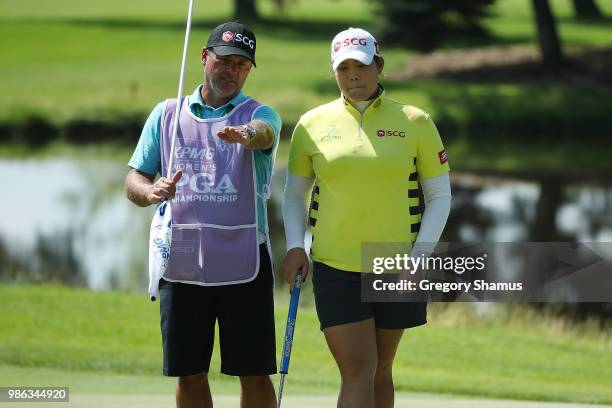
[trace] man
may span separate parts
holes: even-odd
[[[193,94],[180,101],[170,99],[158,104],[149,116],[129,165],[131,169],[126,177],[126,189],[129,200],[142,207],[172,198],[172,251],[168,268],[159,282],[160,311],[164,359],[164,375],[178,377],[176,397],[177,407],[212,407],[212,399],[207,378],[214,341],[215,321],[218,320],[222,373],[241,378],[241,407],[276,407],[275,391],[268,375],[276,373],[275,340],[273,306],[273,279],[265,202],[268,197],[274,155],[281,125],[280,117],[274,110],[246,96],[241,90],[255,62],[256,37],[248,27],[238,22],[228,22],[214,28],[202,53],[205,79]],[[177,103],[181,103],[171,178],[166,178],[172,146],[172,128]],[[163,176],[154,182],[157,173]]]

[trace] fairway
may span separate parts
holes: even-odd
[[[534,408],[538,407],[547,408],[576,408],[599,407],[610,407],[610,405],[596,405],[557,403],[533,402],[482,399],[473,399],[441,397],[426,395],[398,395],[395,402],[395,407],[400,408]],[[173,406],[174,398],[170,395],[115,395],[77,394],[72,397],[70,403],[54,403],[53,407],[88,408],[124,407],[139,408],[159,408]],[[332,407],[336,406],[336,397],[331,395],[323,396],[284,396],[282,407],[289,408]],[[238,407],[240,399],[236,396],[216,396],[214,400],[214,406],[220,408]],[[3,407],[23,408],[28,407],[41,407],[40,403],[29,404],[25,403],[2,404]]]
[[[109,373],[74,372],[40,368],[26,368],[0,365],[0,385],[43,386],[68,386],[70,390],[69,403],[52,403],[52,407],[87,408],[125,407],[136,408],[158,408],[174,406],[174,395],[175,379],[161,376],[108,374]],[[612,405],[506,400],[478,397],[470,397],[448,394],[396,392],[395,407],[400,408],[565,408],[612,407]],[[286,385],[282,406],[286,408],[331,408],[336,406],[336,388],[322,387],[306,387],[295,383],[294,377],[290,376]],[[216,408],[227,408],[239,406],[239,383],[233,378],[222,376],[210,383]],[[19,402],[21,403],[0,403],[0,407],[15,407],[15,408],[48,406],[49,404]],[[278,385],[278,376],[272,376],[275,389]]]
[[[164,348],[177,351],[198,370],[205,370],[200,354],[167,338],[176,329],[197,351],[215,339],[207,378],[216,408],[240,407],[240,377],[221,374],[221,367],[237,366],[236,372],[255,374],[244,357],[262,357],[259,338],[269,337],[267,357],[276,356],[275,369],[283,372],[284,343],[291,344],[291,366],[282,391],[282,407],[335,408],[342,381],[349,382],[333,341],[320,327],[321,298],[335,298],[319,286],[316,305],[311,271],[304,279],[299,302],[293,302],[281,270],[288,253],[286,242],[311,242],[319,204],[329,227],[329,244],[317,241],[326,251],[310,251],[309,260],[369,270],[371,258],[405,255],[391,240],[440,242],[438,257],[420,253],[422,272],[433,282],[497,281],[522,282],[524,294],[537,292],[543,299],[531,304],[513,288],[505,299],[486,296],[476,301],[451,290],[427,305],[426,324],[405,330],[397,346],[386,341],[393,330],[361,331],[349,339],[364,348],[347,354],[358,372],[376,369],[379,386],[391,350],[394,408],[612,408],[612,306],[595,293],[611,294],[595,271],[602,264],[612,273],[612,258],[587,245],[612,243],[612,149],[604,147],[612,135],[612,0],[481,0],[466,18],[453,1],[329,0],[241,0],[257,4],[258,13],[234,13],[237,2],[143,0],[87,2],[72,0],[0,0],[0,47],[4,50],[0,75],[0,165],[10,182],[0,230],[0,388],[69,390],[67,402],[5,401],[0,390],[0,407],[174,407],[177,378],[163,376]],[[216,316],[214,332],[204,337],[201,319],[174,326],[161,314],[161,301],[150,301],[147,251],[154,205],[141,209],[154,190],[144,179],[132,184],[133,167],[142,151],[142,169],[148,168],[157,146],[167,170],[176,158],[185,172],[177,198],[203,217],[211,211],[222,218],[200,226],[222,230],[225,238],[197,235],[193,248],[185,248],[185,272],[194,267],[208,279],[215,269],[240,272],[249,260],[242,251],[231,257],[231,235],[245,226],[269,243],[274,287],[273,315],[263,323],[253,312],[264,302],[216,287],[214,297],[239,310],[242,320],[209,302],[186,312],[172,306],[174,315]],[[234,98],[239,90],[280,114],[281,122],[269,184],[262,189],[262,166],[253,164],[253,183],[246,183],[235,159],[246,146],[228,144],[215,132],[223,123],[247,129],[256,116]],[[178,84],[181,96],[199,95],[198,104],[185,98],[189,122],[181,112],[179,133],[192,152],[167,150],[151,111],[159,102],[176,97]],[[286,183],[297,170],[288,162],[301,152],[300,138],[316,148],[303,156],[316,182],[303,197],[310,210],[298,217],[285,210]],[[378,84],[398,110],[383,109],[368,64],[333,69],[333,57],[363,40],[377,51]],[[219,31],[222,42],[242,44],[258,65],[247,71],[240,56],[207,46],[210,33],[222,23],[239,19],[253,29],[248,36],[227,27]],[[429,175],[445,176],[449,160],[452,203],[430,218]],[[252,197],[255,215],[243,223],[231,218],[246,196]],[[214,241],[227,246],[225,266],[209,268]],[[339,41],[333,37],[352,26],[374,33],[374,47],[356,32]],[[303,221],[309,233],[295,241],[284,221]],[[307,119],[334,99],[340,110],[320,120]],[[557,63],[549,63],[546,37],[559,39]],[[596,3],[603,15],[586,17],[579,8],[584,3]],[[410,105],[426,111],[428,125],[412,114]],[[335,208],[344,215],[349,208],[354,217],[333,217]],[[247,155],[264,154],[254,142]],[[357,390],[373,396],[373,386],[362,386]],[[278,393],[280,374],[270,376]],[[183,52],[187,20],[190,38]],[[541,13],[540,4],[550,4],[550,12]],[[478,258],[492,255],[483,267]]]
[[[474,312],[463,305],[436,311],[432,304],[429,325],[409,331],[404,337],[394,367],[395,387],[401,395],[450,395],[463,398],[551,401],[574,403],[612,403],[612,339],[585,326],[564,329],[561,321],[544,318],[521,309],[503,318],[487,319],[471,316]],[[161,376],[161,346],[158,305],[153,305],[140,294],[112,292],[95,292],[51,286],[0,286],[3,313],[0,317],[0,386],[69,386],[75,399],[80,395],[172,395],[175,381]],[[311,293],[307,284],[303,295],[286,392],[288,398],[297,395],[335,395],[339,385],[339,375],[318,326]],[[235,380],[219,374],[219,353],[215,351],[211,365],[210,379],[214,395],[237,395],[238,385]],[[284,328],[288,298],[279,292],[276,311],[277,329]]]

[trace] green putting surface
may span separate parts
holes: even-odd
[[[608,405],[596,405],[565,403],[533,402],[503,400],[455,398],[447,396],[419,395],[401,394],[396,397],[395,407],[400,408],[511,408],[575,408],[612,407]],[[9,407],[21,408],[46,406],[50,404],[54,407],[87,408],[125,407],[136,408],[166,408],[174,406],[174,399],[172,395],[131,395],[119,394],[111,395],[89,394],[74,394],[68,403],[2,403],[2,408]],[[314,408],[336,407],[336,397],[332,395],[312,396],[301,395],[297,396],[285,395],[281,405],[286,408]],[[216,396],[214,400],[214,406],[218,408],[227,408],[239,406],[239,396]]]

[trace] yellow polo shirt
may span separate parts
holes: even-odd
[[[361,272],[361,243],[414,242],[418,233],[422,212],[418,180],[439,176],[449,171],[446,154],[437,129],[428,114],[415,107],[403,104],[386,97],[384,91],[362,114],[343,97],[309,111],[301,117],[293,132],[289,157],[289,171],[298,176],[315,178],[309,218],[313,236],[311,255],[314,260],[342,270]]]

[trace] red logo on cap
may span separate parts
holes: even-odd
[[[333,47],[334,52],[339,52],[337,51],[341,48],[341,44],[340,42],[336,42]]]
[[[234,38],[234,33],[230,31],[227,31],[223,33],[222,36],[223,41],[228,42],[232,42]]]
[[[443,164],[447,162],[448,161],[447,154],[444,149],[442,151],[438,152],[439,160],[440,160],[440,164]]]

